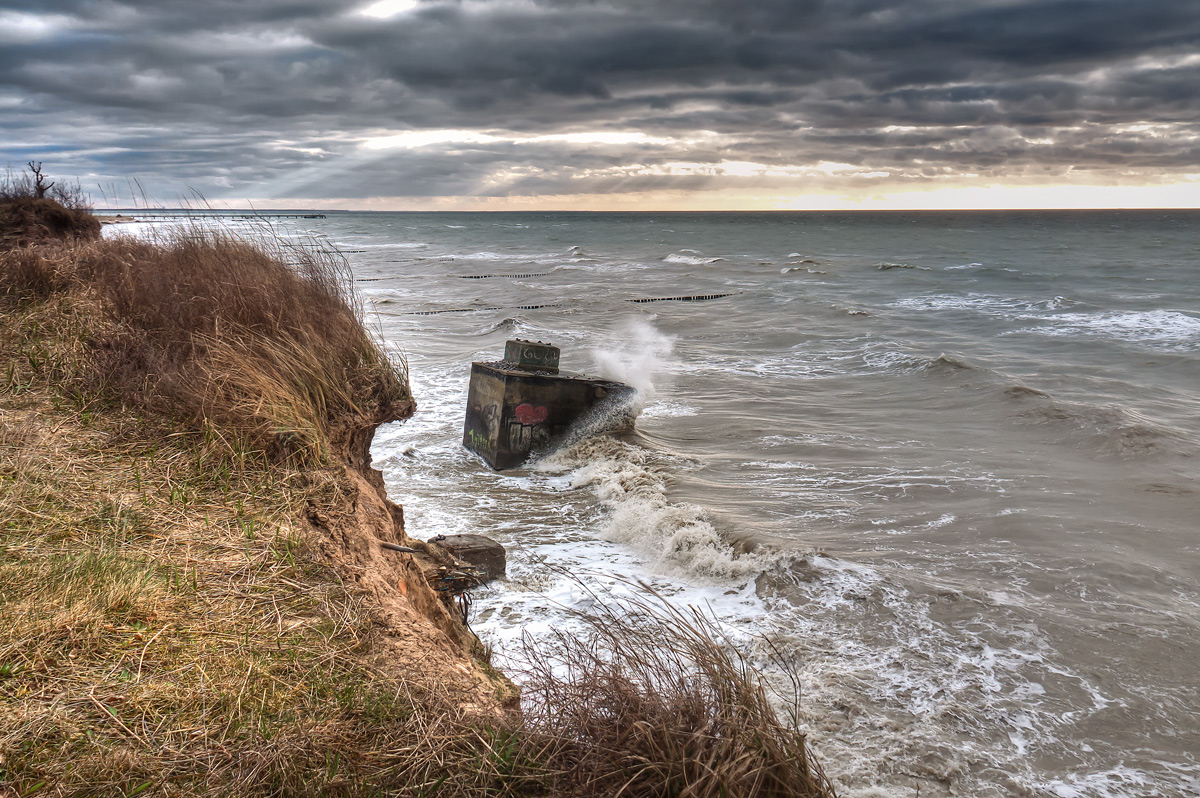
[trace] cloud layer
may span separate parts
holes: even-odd
[[[759,0],[430,0],[402,3],[392,16],[369,15],[334,0],[144,0],[7,2],[0,14],[0,160],[16,165],[32,158],[120,193],[131,176],[162,201],[192,190],[210,197],[296,198],[595,196],[649,192],[844,192],[992,183],[1154,184],[1196,180],[1200,164],[1200,4],[1163,0]]]

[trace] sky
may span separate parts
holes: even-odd
[[[1200,0],[366,0],[0,0],[0,167],[42,161],[48,174],[77,179],[99,205],[209,203],[221,207],[412,210],[674,210],[1052,207],[1200,207]]]

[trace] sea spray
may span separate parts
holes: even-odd
[[[674,355],[674,339],[659,331],[646,319],[629,319],[612,331],[605,348],[596,347],[592,351],[597,375],[605,378],[618,380],[632,386],[637,392],[636,406],[639,410],[654,400],[658,393],[655,382],[664,374],[669,372],[675,364]]]

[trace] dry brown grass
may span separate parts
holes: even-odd
[[[186,438],[129,413],[99,413],[70,406],[18,373],[18,391],[6,395],[0,423],[0,793],[67,795],[417,795],[416,785],[443,782],[442,794],[476,795],[489,784],[487,722],[467,715],[462,698],[430,673],[399,674],[375,658],[381,627],[366,596],[309,550],[301,517],[307,502],[336,503],[336,484],[281,468],[276,462],[218,460]]]
[[[152,244],[118,241],[0,253],[0,714],[0,794],[111,795],[325,795],[410,794],[404,785],[436,782],[443,768],[472,780],[488,778],[476,765],[488,749],[470,746],[463,697],[428,671],[404,673],[377,661],[382,627],[366,594],[316,555],[304,516],[314,507],[343,511],[350,501],[329,444],[340,436],[412,409],[405,374],[381,353],[359,322],[332,260],[321,263],[302,251],[291,262],[220,236]]]
[[[518,659],[524,664],[522,677],[526,735],[541,741],[540,757],[553,767],[553,790],[575,795],[713,798],[724,796],[813,797],[833,796],[833,788],[809,754],[804,734],[794,725],[781,722],[755,669],[717,631],[717,622],[699,610],[678,608],[646,586],[630,586],[639,589],[624,601],[598,600],[576,619],[586,633],[558,631],[548,640],[526,641]]]
[[[101,229],[100,222],[88,212],[70,209],[49,198],[19,198],[7,201],[0,201],[0,247],[25,246],[36,243],[57,240],[90,240],[99,236]]]
[[[277,456],[321,459],[333,438],[411,414],[413,403],[403,362],[389,357],[364,327],[351,294],[347,267],[341,256],[326,249],[277,243],[274,252],[218,232],[195,229],[155,243],[121,238],[67,247],[18,249],[0,254],[0,292],[15,300],[47,301],[58,295],[70,295],[75,306],[87,306],[78,318],[92,325],[69,360],[47,364],[80,395],[109,396],[189,425],[220,441],[230,450],[266,450]],[[57,315],[33,342],[63,321]]]

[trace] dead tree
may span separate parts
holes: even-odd
[[[52,181],[47,183],[42,173],[42,162],[36,162],[31,161],[27,163],[34,179],[34,187],[35,198],[40,199],[45,197],[47,191],[56,184]]]

